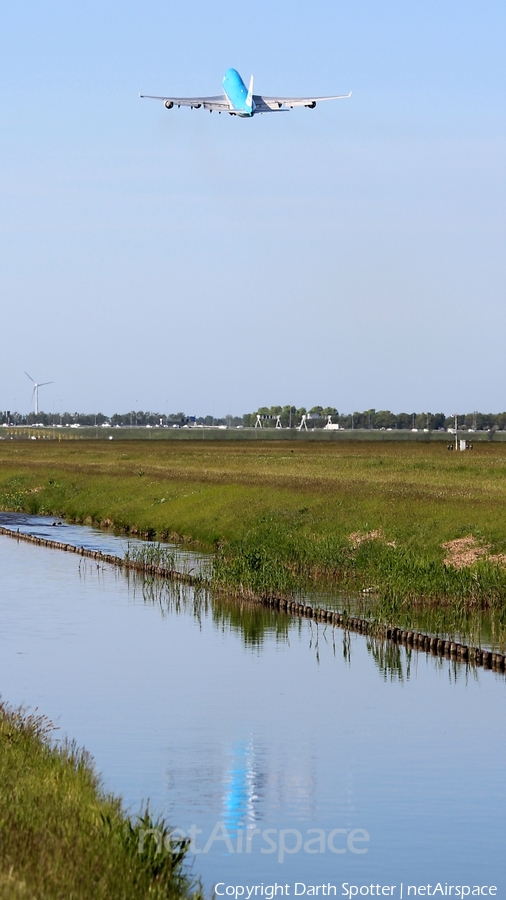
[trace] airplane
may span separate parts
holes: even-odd
[[[271,97],[253,94],[253,75],[247,88],[238,71],[230,67],[226,72],[222,81],[224,93],[218,96],[181,98],[162,96],[140,95],[141,98],[162,100],[167,109],[184,106],[197,109],[202,108],[212,111],[222,112],[245,118],[250,118],[255,115],[264,113],[288,111],[294,107],[304,107],[314,109],[318,102],[341,99],[348,99],[352,94],[321,97],[302,98],[298,97]]]

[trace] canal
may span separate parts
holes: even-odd
[[[40,709],[60,728],[55,737],[68,736],[91,752],[106,789],[119,793],[133,813],[145,802],[192,838],[194,873],[200,876],[209,895],[214,885],[290,884],[335,884],[342,895],[341,884],[426,885],[497,885],[501,897],[506,886],[504,805],[505,801],[506,676],[374,640],[182,586],[157,584],[87,559],[0,537],[1,605],[0,634],[0,689],[4,701]],[[81,545],[93,540],[107,552],[117,553],[126,541],[88,529],[79,533]],[[71,527],[42,522],[40,528],[58,531]],[[31,530],[37,525],[25,519],[21,526]]]

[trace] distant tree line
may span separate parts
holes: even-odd
[[[263,427],[275,427],[278,419],[282,427],[298,427],[304,414],[309,428],[323,428],[329,421],[345,429],[380,429],[429,430],[444,430],[454,426],[454,418],[443,413],[421,412],[402,413],[395,414],[388,410],[379,410],[372,409],[346,414],[339,413],[337,409],[330,407],[314,406],[309,409],[292,406],[273,406],[271,407],[260,407],[256,412],[243,415],[243,426],[248,427],[254,426],[259,415]],[[464,430],[506,430],[506,412],[495,414],[474,412],[458,415],[458,428]]]
[[[308,428],[322,428],[329,422],[344,429],[407,430],[445,430],[454,426],[454,418],[443,413],[417,412],[395,414],[388,410],[368,410],[346,414],[339,413],[336,408],[316,406],[309,409],[292,406],[260,407],[257,411],[240,416],[227,415],[221,418],[210,416],[189,416],[182,412],[168,414],[141,410],[107,416],[102,413],[30,413],[26,415],[9,411],[0,412],[0,425],[34,425],[70,427],[74,426],[167,427],[217,426],[240,427],[253,427],[260,420],[263,428],[275,428],[277,421],[284,428],[298,428],[305,414]],[[458,415],[458,427],[462,430],[487,431],[506,430],[506,412],[485,414],[474,412]]]
[[[235,427],[243,424],[243,417],[227,416],[220,418],[209,416],[201,417],[189,416],[182,412],[168,414],[164,413],[138,410],[133,410],[123,414],[116,413],[111,416],[107,416],[102,413],[50,413],[40,412],[36,414],[32,412],[26,415],[5,410],[0,412],[0,425],[20,425],[29,426],[42,425],[48,427],[59,426],[68,427],[77,425],[81,426],[142,427],[181,427],[194,425]]]

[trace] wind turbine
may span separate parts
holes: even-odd
[[[38,404],[38,390],[40,386],[44,386],[48,384],[55,383],[51,381],[43,383],[37,383],[25,370],[25,373],[29,379],[33,382],[34,386],[32,397],[35,396],[35,414],[37,415],[39,411]]]

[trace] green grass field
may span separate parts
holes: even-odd
[[[289,590],[306,581],[330,582],[348,588],[374,588],[388,602],[444,600],[474,605],[502,605],[506,589],[506,572],[501,555],[506,553],[506,448],[500,443],[480,443],[469,453],[449,453],[444,443],[378,442],[266,442],[258,440],[249,442],[145,441],[106,442],[64,441],[11,442],[0,445],[0,506],[5,509],[60,515],[76,521],[100,523],[128,532],[192,542],[204,549],[218,549],[216,578],[260,590]],[[469,537],[468,543],[452,549],[461,562],[472,563],[459,567],[444,561],[452,551],[442,544]]]

